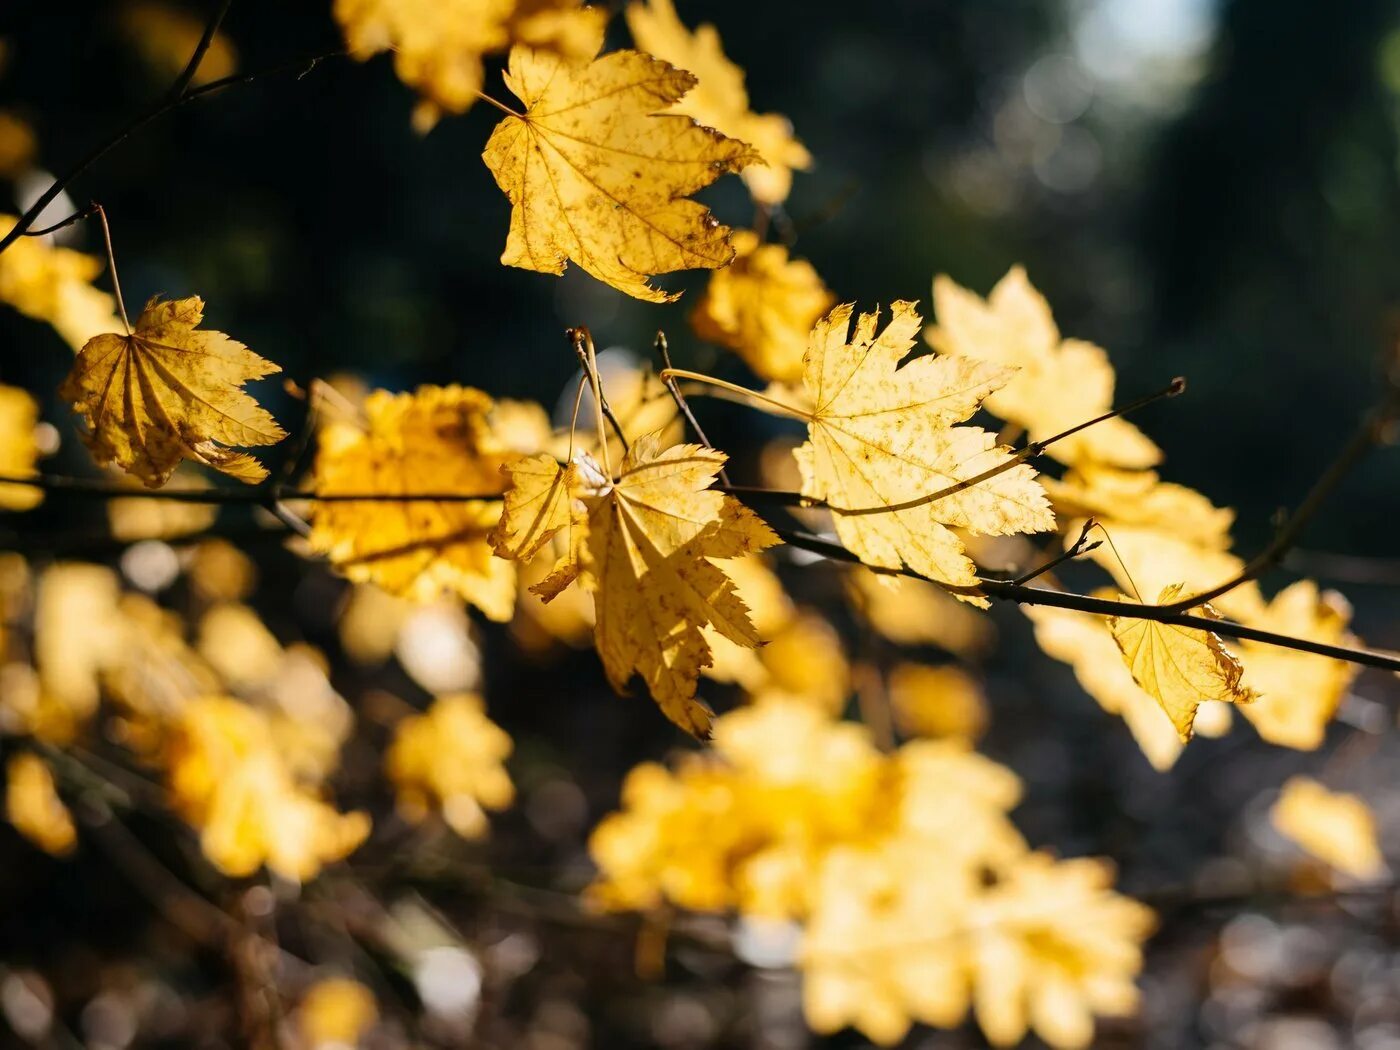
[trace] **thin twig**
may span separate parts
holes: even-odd
[[[186,91],[177,98],[163,96],[161,100],[114,132],[96,146],[63,175],[56,179],[0,240],[0,252],[4,251],[20,237],[30,234],[33,224],[49,205],[79,177],[104,156],[151,122],[197,99],[232,86],[249,84],[261,79],[300,69],[303,76],[325,60],[346,55],[346,49],[338,49],[251,73],[230,75]],[[69,217],[60,227],[77,219]]]
[[[567,329],[566,333],[583,368],[585,374],[590,378],[598,408],[613,430],[625,455],[630,451],[630,445],[622,427],[606,399],[596,362],[596,352],[589,328],[581,327]],[[606,444],[605,437],[601,432],[598,439],[604,443],[603,453],[606,460]]]
[[[1207,590],[1189,596],[1164,607],[1176,611],[1198,606],[1257,578],[1280,563],[1300,537],[1310,520],[1324,504],[1343,479],[1365,455],[1384,441],[1388,429],[1400,411],[1400,391],[1392,390],[1379,406],[1367,412],[1356,429],[1334,459],[1317,479],[1300,504],[1278,529],[1272,541],[1235,576]]]
[[[1079,535],[1071,546],[1038,567],[1008,581],[1016,586],[1023,586],[1031,581],[1052,571],[1060,565],[1098,548],[1102,543],[1101,539],[1087,544],[1089,533],[1098,524],[1093,518],[1089,518],[1082,527]]]
[[[667,340],[664,331],[658,330],[654,345],[663,362],[662,380],[678,409],[703,445],[710,448],[714,448],[686,401],[672,372],[673,368]],[[718,478],[723,485],[728,486],[730,482],[726,471],[722,466],[718,472]]]
[[[189,60],[167,94],[167,99],[176,100],[182,97],[193,80],[231,5],[232,0],[222,0],[207,24]]]

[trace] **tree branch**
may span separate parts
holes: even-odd
[[[1223,619],[1219,620],[1179,613],[1169,607],[1117,601],[1003,581],[984,580],[975,587],[960,587],[946,584],[906,569],[888,569],[866,566],[876,572],[925,580],[954,594],[989,597],[1021,604],[1046,606],[1108,617],[1126,617],[1211,632],[1228,637],[1267,644],[1400,673],[1400,653],[1326,644],[1267,631]],[[806,533],[775,529],[780,538],[791,545],[836,560],[863,565],[859,557],[839,543]]]

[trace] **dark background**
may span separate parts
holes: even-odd
[[[1296,502],[1372,400],[1400,301],[1400,8],[1377,0],[1321,5],[1303,0],[1140,0],[803,3],[679,2],[682,19],[717,23],[730,56],[747,70],[753,108],[788,113],[818,166],[798,177],[786,211],[797,245],[839,297],[866,305],[927,296],[935,271],[982,292],[1018,261],[1052,302],[1063,331],[1109,347],[1124,399],[1187,375],[1188,395],[1145,411],[1140,422],[1168,453],[1164,474],[1238,510],[1237,547],[1246,554],[1266,542],[1275,508]],[[73,200],[106,205],[127,296],[203,294],[210,326],[233,333],[299,380],[346,370],[390,389],[451,380],[552,405],[575,371],[562,329],[586,323],[602,345],[645,349],[662,326],[681,359],[745,380],[739,363],[698,345],[684,321],[705,275],[666,279],[688,294],[674,307],[635,303],[573,270],[562,279],[499,266],[510,209],[478,156],[496,116],[484,105],[419,137],[408,125],[413,99],[382,56],[366,65],[333,58],[300,79],[285,73],[194,103],[146,128],[72,184]],[[1367,672],[1322,755],[1270,749],[1243,726],[1223,741],[1197,740],[1171,774],[1153,774],[1121,726],[1078,691],[1068,670],[1035,653],[1023,621],[1001,609],[1002,645],[987,670],[995,722],[986,748],[1029,782],[1019,820],[1033,843],[1117,858],[1129,893],[1176,885],[1218,855],[1245,852],[1262,795],[1292,772],[1308,770],[1342,786],[1394,793],[1390,744],[1355,727],[1397,694],[1391,677]],[[169,86],[137,59],[114,28],[116,5],[9,0],[0,7],[0,32],[11,45],[0,101],[33,121],[44,167],[59,173]],[[679,742],[650,710],[611,698],[588,652],[542,671],[494,650],[486,634],[490,713],[516,736],[523,758],[569,769],[599,815],[613,805],[622,770]],[[1400,514],[1396,452],[1382,449],[1354,473],[1306,535],[1306,551],[1382,558],[1341,572],[1368,642],[1400,648],[1395,526]],[[1211,936],[1228,915],[1195,911],[1169,920],[1151,959],[1145,1044],[1175,1046],[1245,1038],[1198,1013]],[[129,932],[120,888],[93,889],[93,871],[26,860],[13,889],[42,902],[0,921],[17,957],[41,956],[57,932],[40,913],[120,944]],[[248,72],[340,47],[327,3],[236,0],[224,27]],[[66,440],[52,471],[91,471],[67,410],[51,396],[72,358],[49,328],[0,311],[0,380],[36,391]],[[341,585],[272,548],[257,604],[281,634],[335,646],[327,615]],[[742,451],[775,425],[735,411],[707,407],[719,444]],[[509,816],[495,848],[533,863],[577,861],[578,842],[546,852]],[[19,528],[31,534],[96,519],[90,506],[54,497]],[[727,223],[752,221],[741,183],[728,179],[706,197]],[[1336,934],[1337,956],[1382,929],[1369,912]],[[1283,1012],[1318,1012],[1348,1032],[1329,991],[1323,1003],[1265,1000]],[[269,383],[263,398],[293,433],[303,408]],[[73,246],[98,250],[95,228],[73,230]],[[503,92],[493,63],[486,89]]]

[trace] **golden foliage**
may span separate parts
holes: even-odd
[[[524,46],[512,49],[505,83],[526,107],[502,120],[487,143],[483,159],[512,205],[510,228],[502,264],[559,275],[570,259],[598,279],[636,298],[659,303],[677,298],[651,286],[647,276],[686,269],[722,267],[734,257],[727,229],[689,195],[757,158],[750,148],[669,109],[697,83],[692,75],[635,50],[613,52],[591,61],[577,61]]]
[[[72,852],[76,845],[76,830],[70,813],[58,795],[52,774],[47,764],[38,756],[28,752],[21,752],[10,757],[6,765],[6,817],[19,833],[43,851],[55,856],[63,856]]]
[[[1243,667],[1214,632],[1162,623],[1151,620],[1121,616],[1109,618],[1108,625],[1134,681],[1159,702],[1183,741],[1190,740],[1197,707],[1204,701],[1217,700],[1229,703],[1248,703],[1254,699],[1254,692],[1241,685]],[[1166,587],[1160,593],[1157,605],[1170,605],[1182,595],[1180,584]],[[1218,619],[1218,615],[1208,603],[1190,610],[1197,615]]]
[[[987,651],[995,640],[995,629],[989,619],[957,601],[945,591],[930,582],[909,577],[880,574],[862,567],[855,567],[844,576],[848,599],[855,609],[876,632],[897,645],[932,644],[961,657],[975,657]]]
[[[488,830],[485,809],[502,810],[514,800],[514,789],[503,763],[513,749],[509,736],[487,717],[480,697],[466,694],[437,698],[425,714],[406,717],[396,727],[393,741],[385,756],[385,772],[396,787],[399,812],[411,822],[419,823],[435,808],[440,809],[443,819],[454,832],[465,838],[481,838]]]
[[[804,369],[804,385],[813,407],[808,415],[809,439],[796,453],[803,479],[802,494],[832,504],[838,538],[867,565],[895,569],[904,567],[949,585],[975,586],[976,570],[951,526],[993,536],[1052,529],[1054,517],[1031,467],[1019,463],[977,484],[950,493],[945,490],[1011,461],[1011,451],[996,444],[995,436],[977,427],[952,425],[971,416],[988,394],[1002,386],[1014,373],[1007,368],[959,357],[922,357],[897,367],[911,349],[921,321],[913,303],[895,302],[889,324],[877,336],[878,312],[862,314],[848,338],[852,306],[838,306],[814,327]]]
[[[38,406],[33,397],[20,388],[0,384],[0,473],[12,477],[23,477],[34,473],[39,451],[35,436],[35,428],[38,423]],[[0,484],[0,508],[16,511],[31,509],[43,501],[43,490],[35,487],[11,484]]]
[[[477,100],[483,81],[482,56],[503,52],[518,43],[583,61],[595,54],[605,10],[582,7],[582,0],[335,0],[333,11],[352,54],[361,61],[383,51],[392,51],[397,76],[425,97],[414,114],[414,126],[425,132],[433,126],[441,112],[462,113]]]
[[[587,536],[583,546],[585,582],[595,593],[597,647],[610,681],[620,691],[635,672],[641,675],[662,711],[680,727],[699,737],[708,736],[712,713],[694,695],[699,671],[711,663],[710,652],[700,628],[707,624],[738,645],[756,646],[760,639],[728,576],[710,559],[728,559],[762,550],[779,541],[763,521],[732,497],[708,488],[727,457],[721,453],[689,444],[662,449],[656,434],[636,440],[622,464],[619,480],[592,477]]]
[[[493,557],[488,537],[499,521],[502,505],[496,497],[506,486],[499,469],[519,456],[493,432],[492,399],[474,388],[425,386],[412,393],[375,392],[364,401],[365,426],[336,422],[323,430],[313,481],[318,496],[484,496],[488,499],[322,500],[312,506],[310,545],[353,581],[375,583],[389,592],[422,602],[450,592],[479,607],[491,620],[508,621],[514,606],[515,572],[511,563]]]
[[[1270,813],[1273,827],[1308,853],[1339,871],[1356,879],[1376,879],[1386,874],[1387,867],[1379,846],[1375,817],[1364,801],[1356,795],[1330,792],[1325,786],[1308,777],[1296,776],[1287,781]]]
[[[754,231],[740,230],[733,233],[734,261],[711,275],[705,292],[690,316],[690,322],[698,337],[736,351],[760,378],[789,385],[801,379],[808,334],[818,319],[834,304],[835,298],[808,261],[790,259],[786,246],[763,243]]]
[[[205,305],[199,297],[164,302],[151,298],[129,335],[106,334],[93,337],[84,346],[58,393],[82,415],[88,428],[82,437],[99,464],[115,463],[151,488],[162,486],[183,459],[188,458],[248,483],[263,481],[268,471],[250,455],[223,446],[258,446],[274,444],[286,436],[271,416],[241,389],[244,383],[281,370],[222,333],[198,329]]]
[[[251,875],[264,865],[288,880],[305,881],[314,878],[325,864],[342,859],[359,846],[371,830],[368,816],[360,812],[341,814],[296,780],[276,747],[271,725],[265,715],[247,704],[227,697],[205,697],[189,702],[177,717],[169,746],[168,773],[172,804],[200,833],[201,848],[212,865],[233,878]]]
[[[1032,441],[1042,440],[1105,413],[1112,407],[1115,376],[1104,349],[1084,341],[1061,338],[1045,299],[1032,286],[1020,266],[1011,269],[984,300],[941,275],[934,279],[933,295],[938,324],[926,331],[927,340],[937,351],[1017,368],[1015,376],[986,398],[986,408],[1000,417],[1024,427]],[[1119,417],[1102,422],[1048,447],[1049,454],[1068,464],[1096,462],[1131,468],[1150,467],[1160,459],[1160,450],[1135,427]]]
[[[635,0],[625,8],[628,27],[638,48],[694,75],[698,83],[672,112],[683,113],[729,137],[749,144],[763,160],[741,173],[754,199],[761,204],[781,204],[790,193],[793,169],[806,170],[812,163],[811,155],[793,134],[790,122],[780,114],[758,114],[751,111],[742,69],[725,56],[717,30],[707,23],[690,32],[677,16],[672,0]]]
[[[77,351],[96,335],[114,330],[121,322],[115,316],[116,305],[113,297],[93,287],[91,282],[103,269],[102,260],[83,253],[53,246],[48,238],[21,237],[0,254],[0,299],[29,317],[49,324]],[[0,234],[7,234],[17,221],[13,216],[0,214]]]

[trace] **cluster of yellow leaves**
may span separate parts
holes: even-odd
[[[626,9],[627,24],[639,49],[694,75],[698,84],[672,112],[684,114],[732,139],[740,140],[754,148],[763,163],[747,168],[742,175],[756,202],[768,205],[781,204],[790,193],[793,170],[809,169],[813,158],[794,136],[789,121],[780,114],[758,114],[751,111],[742,70],[725,56],[716,27],[705,23],[691,33],[677,16],[672,0],[635,0]]]
[[[1090,859],[1061,862],[1030,851],[1006,815],[1021,795],[1016,776],[957,741],[915,741],[889,756],[876,750],[865,727],[833,720],[801,699],[767,698],[717,720],[713,754],[689,754],[672,770],[648,762],[631,771],[623,788],[622,809],[599,822],[589,846],[601,873],[588,894],[599,907],[646,910],[666,904],[702,911],[736,911],[752,918],[797,920],[805,931],[797,963],[804,973],[806,1014],[814,1029],[832,1031],[850,1023],[881,1045],[899,1041],[914,1021],[956,1027],[973,1006],[986,1036],[999,1045],[1015,1044],[1031,1027],[1055,1047],[1087,1047],[1092,1037],[1092,1015],[1126,1013],[1134,1007],[1142,941],[1153,927],[1148,909],[1112,892],[1110,866]]]
[[[368,834],[368,818],[360,813],[341,814],[322,798],[322,785],[338,765],[340,747],[353,728],[353,712],[330,685],[321,656],[306,645],[282,646],[249,607],[227,600],[209,604],[198,618],[196,644],[187,641],[184,620],[141,595],[121,593],[115,573],[104,566],[62,562],[43,571],[34,586],[32,665],[12,654],[0,673],[0,725],[8,733],[29,735],[50,746],[65,747],[81,737],[102,705],[104,736],[127,747],[135,764],[157,770],[168,787],[171,806],[200,832],[201,847],[212,864],[230,875],[249,875],[264,864],[290,880],[312,878],[322,865],[348,853]],[[59,850],[71,836],[47,770],[37,758],[21,755],[10,771],[9,818],[46,849]]]
[[[547,438],[547,425],[541,419],[540,434],[525,433],[525,448],[519,448],[518,434],[496,422],[497,403],[477,389],[457,386],[424,386],[412,393],[374,392],[365,399],[362,421],[335,421],[322,430],[313,484],[319,499],[311,508],[310,546],[352,580],[374,583],[391,593],[422,602],[449,592],[475,605],[493,620],[507,621],[513,612],[516,580],[513,566],[493,556],[487,539],[501,516],[502,466],[539,447]],[[355,495],[381,497],[364,501],[335,498]],[[393,499],[437,495],[450,499]]]
[[[650,285],[647,276],[694,268],[718,268],[732,260],[729,231],[688,195],[758,158],[749,147],[668,108],[696,85],[695,76],[638,51],[616,51],[587,62],[522,46],[512,50],[505,82],[526,108],[505,117],[492,134],[483,153],[486,164],[513,206],[503,264],[558,275],[570,259],[598,279],[636,298],[660,303],[676,298]]]
[[[53,246],[49,239],[24,237],[12,244],[0,256],[0,300],[29,317],[50,324],[67,343],[77,350],[98,334],[114,330],[120,326],[113,297],[93,287],[92,282],[104,267],[100,259],[72,250]],[[0,214],[0,235],[8,233],[17,220],[12,216]]]
[[[487,831],[486,809],[499,810],[508,807],[514,799],[514,788],[503,763],[513,749],[510,737],[487,717],[481,699],[474,695],[454,695],[437,698],[425,714],[407,717],[399,723],[385,758],[386,773],[396,787],[399,812],[412,823],[419,823],[436,807],[449,827],[464,838],[481,838]]]
[[[834,298],[810,262],[790,258],[786,246],[763,243],[754,231],[742,230],[733,233],[734,260],[727,266],[714,272],[689,321],[701,339],[735,350],[758,376],[773,383],[792,384],[800,381],[809,334],[817,320],[834,304]]]
[[[482,57],[506,51],[515,43],[586,62],[596,51],[604,10],[584,7],[581,0],[335,0],[333,11],[352,54],[363,61],[380,52],[392,51],[397,76],[425,96],[414,115],[414,125],[424,132],[432,127],[442,112],[462,113],[478,99],[483,83]]]
[[[988,395],[1004,386],[1016,373],[1010,368],[959,356],[926,356],[903,363],[923,322],[912,303],[895,302],[889,324],[877,334],[878,312],[862,314],[851,332],[852,306],[837,306],[815,326],[804,362],[803,385],[811,407],[800,412],[808,421],[809,440],[796,451],[806,497],[825,500],[834,513],[837,536],[867,565],[892,569],[907,568],[950,586],[975,587],[976,569],[953,527],[992,537],[1053,529],[1055,518],[1031,467],[1014,461],[1010,450],[997,444],[995,436],[975,426],[954,426],[972,415]],[[976,484],[963,484],[986,473]]]
[[[271,416],[240,388],[243,384],[281,370],[221,332],[197,329],[203,318],[203,300],[193,297],[175,301],[150,300],[130,333],[96,335],[85,344],[58,393],[80,413],[87,427],[82,437],[99,464],[115,463],[153,488],[163,485],[186,457],[250,484],[267,478],[267,470],[250,455],[225,446],[258,446],[274,444],[286,436]]]
[[[667,717],[697,737],[708,736],[712,712],[694,696],[699,672],[713,662],[701,628],[707,625],[732,642],[753,648],[760,639],[730,579],[714,562],[760,551],[778,541],[766,524],[736,500],[709,487],[727,458],[722,453],[692,445],[661,446],[660,435],[650,434],[633,441],[614,482],[586,455],[564,468],[549,456],[533,456],[505,469],[511,480],[501,526],[493,540],[501,557],[527,561],[565,529],[571,534],[564,559],[536,589],[549,598],[582,574],[582,585],[594,594],[596,645],[609,679],[619,692],[638,673]]]
[[[1375,817],[1364,801],[1356,795],[1331,792],[1323,785],[1308,777],[1296,776],[1285,783],[1270,815],[1274,828],[1309,854],[1354,879],[1369,880],[1384,876],[1388,869],[1379,845]]]
[[[277,745],[268,717],[251,706],[226,696],[194,699],[185,706],[174,724],[167,761],[173,806],[200,831],[202,851],[221,872],[234,877],[251,875],[264,865],[286,879],[304,881],[314,877],[323,865],[343,858],[362,843],[370,829],[368,816],[359,812],[339,813],[298,780]]]
[[[1291,747],[1316,748],[1354,673],[1340,661],[1256,643],[1227,647],[1218,634],[1125,617],[1104,620],[1067,611],[1027,607],[1042,648],[1073,666],[1081,682],[1106,710],[1122,715],[1154,767],[1170,767],[1195,727],[1197,709],[1213,700],[1235,703],[1265,739]],[[1162,481],[1152,467],[1161,452],[1133,426],[1116,417],[1049,446],[1049,452],[1072,468],[1060,479],[1041,479],[1054,504],[1067,546],[1091,517],[1112,542],[1102,542],[1089,555],[1112,576],[1121,591],[1166,605],[1239,576],[1245,564],[1230,551],[1233,515],[1188,487]],[[1110,409],[1116,380],[1105,351],[1089,343],[1061,338],[1047,303],[1018,266],[1000,281],[985,300],[940,275],[933,285],[938,324],[925,332],[930,344],[947,355],[1014,367],[1014,376],[985,394],[984,407],[1041,441]],[[1350,610],[1343,599],[1302,580],[1267,602],[1251,580],[1190,611],[1206,618],[1224,616],[1299,638],[1345,644]],[[1204,731],[1221,732],[1229,725],[1228,709],[1213,704]]]

